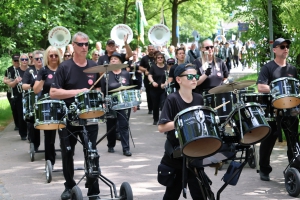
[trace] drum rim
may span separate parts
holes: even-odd
[[[271,82],[271,84],[278,81],[288,79],[289,80],[293,80],[297,82],[299,82],[299,80],[295,78],[291,77],[282,77],[277,79],[276,79]]]
[[[185,109],[184,109],[178,113],[177,114],[174,119],[175,122],[179,116],[183,114],[192,110],[195,110],[199,108],[206,108],[204,109],[209,110],[213,112],[214,114],[215,112],[215,110],[210,107],[206,106],[193,106],[189,107]]]
[[[80,95],[91,93],[98,93],[102,95],[101,91],[95,90],[86,90],[88,91],[84,91],[79,93],[74,97],[82,96]]]
[[[65,105],[65,102],[61,100],[53,100],[49,99],[47,100],[41,100],[43,101],[40,100],[35,103],[37,105],[39,105],[43,103],[53,103],[51,102],[59,103]]]
[[[272,94],[270,93],[242,93],[241,97],[242,96],[272,96]]]
[[[136,89],[130,89],[128,90],[118,91],[111,94],[112,98],[114,96],[116,96],[116,94],[122,94],[124,92],[128,93],[126,92],[133,93],[140,93],[140,91]]]

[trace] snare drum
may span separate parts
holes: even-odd
[[[102,116],[105,112],[105,111],[102,105],[103,103],[102,99],[102,95],[100,92],[100,91],[91,90],[89,91],[81,92],[75,96],[75,101],[77,108],[77,114],[79,118],[83,119],[87,119],[96,118]]]
[[[185,109],[178,113],[174,119],[175,125],[175,132],[176,136],[179,140],[182,152],[185,156],[192,157],[206,157],[211,155],[215,153],[220,149],[222,145],[222,141],[219,137],[219,130],[218,126],[219,120],[216,114],[212,108],[205,106],[194,106]]]
[[[23,108],[24,120],[28,122],[34,122],[34,105],[37,101],[37,96],[33,91],[29,90],[25,93],[23,93],[23,100],[22,98]]]
[[[248,103],[252,102],[259,103],[262,108],[264,111],[265,115],[264,115],[267,121],[274,121],[277,115],[277,109],[275,109],[272,105],[272,98],[271,94],[255,93],[251,94],[242,94],[241,98],[244,103]]]
[[[55,130],[63,128],[67,127],[66,126],[66,116],[67,110],[66,106],[64,102],[60,100],[46,100],[42,101],[38,101],[35,105],[35,121],[34,126],[36,129],[45,130]]]
[[[99,123],[103,123],[103,119],[102,121],[101,117],[88,119],[83,119],[79,118],[77,114],[76,115],[76,111],[77,110],[73,109],[73,107],[69,107],[68,116],[67,114],[68,118],[68,122],[69,121],[71,126],[81,126],[98,125]]]
[[[235,108],[230,114],[224,125],[229,124],[233,129],[233,134],[238,137],[238,143],[247,145],[251,145],[259,142],[265,138],[268,134],[271,128],[270,127],[264,116],[264,112],[260,105],[256,103],[248,103],[244,104],[241,104],[236,106]],[[241,118],[242,126],[242,131],[241,133],[240,126],[240,120]],[[240,116],[239,113],[238,108],[239,110],[240,108]],[[243,139],[242,137],[243,134]]]
[[[131,108],[140,104],[141,104],[141,99],[140,90],[123,90],[125,91],[120,91],[112,94],[111,96],[112,104],[112,109],[115,110],[119,110]]]
[[[275,108],[282,109],[287,109],[295,107],[300,104],[299,91],[298,86],[299,88],[299,82],[297,79],[288,77],[282,77],[284,78],[279,78],[271,82],[270,87],[271,85],[271,93],[273,98],[272,103],[272,104]]]

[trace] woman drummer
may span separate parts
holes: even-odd
[[[39,71],[35,82],[33,88],[35,94],[37,94],[41,92],[41,97],[48,96],[50,89],[52,82],[53,84],[55,73],[59,65],[62,61],[62,57],[59,50],[55,47],[51,46],[49,46],[44,53],[44,56],[38,55],[40,54],[35,55],[34,59],[38,61],[38,60],[42,60],[43,62],[43,66],[40,71]],[[55,163],[55,146],[56,130],[44,130],[45,156],[45,161],[50,160],[53,168],[53,167]]]
[[[174,200],[179,199],[181,193],[183,180],[182,176],[183,166],[183,158],[181,157],[174,158],[176,154],[175,152],[179,144],[179,140],[175,136],[175,128],[174,119],[177,114],[181,111],[189,107],[203,105],[203,99],[201,95],[191,91],[196,88],[199,77],[196,69],[194,65],[190,64],[181,64],[176,67],[174,72],[174,76],[176,81],[175,84],[177,91],[169,95],[166,100],[158,123],[158,128],[159,132],[164,133],[166,132],[167,138],[165,145],[165,152],[163,157],[159,166],[159,170],[162,170],[161,174],[164,174],[164,169],[166,172],[171,171],[176,175],[174,179],[168,182],[166,178],[158,175],[158,179],[160,183],[166,186],[165,194],[164,195],[163,200]],[[187,172],[187,181],[192,198],[193,199],[204,199],[200,189],[196,178],[191,172]],[[200,166],[197,170],[203,170]]]
[[[129,125],[128,112],[130,112],[131,108],[127,109],[116,110],[116,118],[107,118],[106,122],[108,135],[107,134],[108,145],[107,143],[108,148],[108,152],[114,153],[114,148],[116,144],[116,124],[118,124],[120,134],[120,138],[122,146],[123,151],[123,155],[127,156],[131,156],[129,140]],[[131,80],[129,72],[125,70],[119,69],[108,72],[108,93],[109,95],[114,94],[109,91],[123,86],[127,86],[131,85]],[[121,55],[115,51],[110,58],[110,65],[118,64],[122,64],[121,59]],[[101,82],[101,91],[105,94],[107,93],[106,88],[106,79],[102,77]],[[138,109],[136,106],[132,108],[134,112]]]

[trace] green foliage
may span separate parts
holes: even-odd
[[[10,105],[7,99],[4,99],[0,100],[0,129],[0,131],[2,127],[6,127],[11,119],[12,119],[12,114],[11,110]]]
[[[3,92],[7,90],[7,85],[3,83],[3,79],[5,74],[5,70],[10,66],[12,65],[11,57],[10,57],[7,55],[2,55],[4,56],[0,57],[0,92]]]

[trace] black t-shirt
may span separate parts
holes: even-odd
[[[169,75],[170,78],[173,78],[173,82],[175,82],[174,79],[175,79],[174,74],[174,72],[176,68],[178,65],[177,63],[175,64],[170,68]]]
[[[22,79],[22,82],[26,84],[30,84],[34,81],[32,80],[36,79],[38,71],[39,70],[35,70],[37,69],[33,66],[34,67],[30,67],[26,70]],[[31,69],[33,72],[33,76],[30,72]],[[34,75],[34,78],[33,77]]]
[[[168,95],[168,96],[163,107],[158,124],[165,124],[169,122],[174,121],[174,119],[179,112],[189,107],[203,105],[203,99],[202,95],[195,93],[193,93],[193,99],[191,103],[186,103],[181,97],[178,91],[177,91],[169,95]],[[162,160],[162,161],[166,163],[170,166],[177,168],[182,168],[182,159],[178,159],[170,158],[169,156],[165,155]],[[179,146],[179,141],[176,137],[175,134],[175,130],[171,130],[166,133],[167,135],[167,140],[171,143],[173,147]]]
[[[166,74],[165,74],[167,69],[167,65],[163,65],[165,66],[162,68],[158,67],[155,63],[150,69],[149,74],[151,74],[154,81],[155,82],[158,84],[158,87],[151,87],[151,91],[152,89],[157,90],[163,90],[165,89],[161,89],[161,84],[165,83],[166,79]]]
[[[122,84],[122,86],[127,86],[131,85],[131,80],[129,72],[125,70],[121,70],[121,73],[117,74],[115,74],[111,71],[108,72],[108,91],[121,87],[121,82]],[[103,77],[101,80],[101,90],[105,96],[106,94],[106,79]],[[113,93],[109,93],[107,94],[111,94]]]
[[[105,55],[99,57],[98,63],[96,64],[101,65],[103,65],[106,61],[106,64],[109,64],[110,56],[109,57],[106,53]],[[126,60],[126,54],[121,53],[120,56],[121,54],[121,61],[123,64]]]
[[[288,64],[284,67],[280,67],[279,64],[278,66],[274,60],[273,60],[264,65],[261,69],[257,82],[259,84],[265,84],[269,85],[270,83],[276,79],[283,77],[288,77],[297,78],[297,71],[295,67],[287,63]]]
[[[54,81],[54,76],[56,72],[57,71],[53,71],[48,68],[48,66],[45,66],[46,72],[47,70],[48,75],[45,81],[44,82],[42,93],[42,95],[49,93],[50,91],[51,86]],[[42,71],[41,69],[38,73],[36,81],[41,81],[42,79],[42,74],[41,76]]]
[[[72,58],[61,63],[58,68],[55,74],[53,83],[52,83],[51,87],[59,89],[71,90],[72,89],[80,89],[85,88],[89,89],[97,80],[99,77],[99,73],[84,73],[83,70],[84,70],[97,65],[94,61],[90,60],[87,60],[87,65],[84,67],[80,67],[74,62]],[[68,107],[73,101],[74,103],[74,97],[70,97],[72,98],[64,99]],[[100,80],[95,86],[94,88],[100,87]]]
[[[204,82],[196,87],[196,90],[202,92],[206,90],[209,90],[215,87],[223,84],[223,79],[228,77],[228,70],[225,63],[221,59],[217,58],[214,59],[216,60],[211,63],[212,70],[211,68],[211,73]],[[198,73],[199,74],[201,75],[206,72],[203,70],[201,61],[198,59],[194,61],[194,63],[196,66]]]
[[[140,62],[140,66],[141,66],[148,70],[149,72],[150,70],[150,68],[155,64],[154,61],[154,57],[150,57],[147,55],[143,57]],[[145,86],[149,85],[149,81],[147,75],[145,75],[144,78],[144,82]]]

